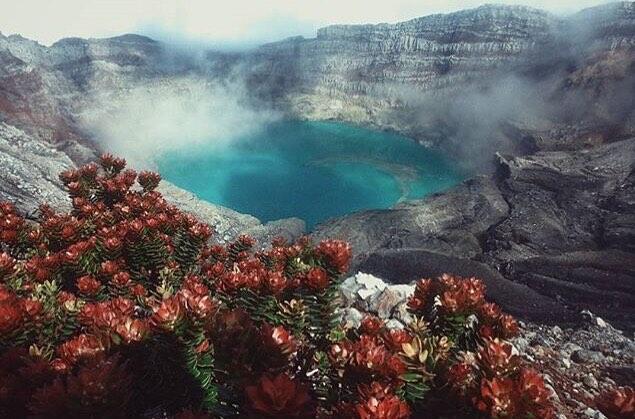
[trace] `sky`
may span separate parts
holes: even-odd
[[[254,44],[272,41],[295,35],[314,36],[317,28],[330,24],[343,23],[369,23],[394,22],[436,13],[444,13],[478,6],[484,3],[498,3],[489,0],[0,0],[0,32],[6,35],[17,33],[48,46],[63,37],[103,37],[129,33],[139,33],[170,41],[186,40],[212,44]],[[508,0],[501,2],[508,4],[527,4],[559,14],[573,13],[583,8],[605,3],[607,0]]]

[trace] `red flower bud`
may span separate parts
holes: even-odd
[[[361,325],[361,331],[369,335],[376,335],[380,332],[384,325],[383,321],[375,316],[368,315],[362,320]]]
[[[327,288],[329,284],[329,280],[327,272],[323,269],[318,267],[313,267],[307,274],[305,283],[307,287],[315,291],[322,291]]]
[[[256,385],[246,387],[246,392],[250,410],[259,417],[281,417],[279,418],[307,417],[311,400],[305,387],[285,374],[281,374],[272,378],[263,375]]]
[[[87,295],[95,295],[99,290],[102,284],[98,280],[93,277],[89,275],[81,277],[77,280],[77,287],[80,293]]]
[[[126,272],[119,272],[113,276],[112,283],[119,287],[121,287],[125,286],[129,284],[131,280],[130,274]]]

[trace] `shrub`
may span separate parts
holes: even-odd
[[[485,299],[482,281],[447,276],[419,281],[408,303],[415,320],[403,330],[389,330],[380,319],[368,315],[358,329],[344,329],[337,318],[339,276],[347,271],[351,253],[348,244],[330,239],[313,246],[306,238],[290,245],[277,238],[269,250],[253,251],[254,240],[244,236],[225,246],[210,244],[211,228],[167,203],[155,189],[161,180],[157,173],[126,171],[124,161],[105,154],[99,162],[60,174],[72,200],[73,210],[65,215],[43,205],[35,221],[20,216],[12,204],[0,204],[0,417],[126,417],[171,415],[179,417],[295,417],[396,419],[422,415],[452,417],[553,417],[549,394],[539,373],[525,366],[506,339],[518,333],[517,322]]]

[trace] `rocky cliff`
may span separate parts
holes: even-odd
[[[488,151],[506,149],[519,153],[538,148],[552,148],[625,138],[633,134],[634,121],[632,95],[623,93],[634,89],[633,70],[635,59],[635,6],[631,1],[586,10],[564,20],[533,8],[489,5],[448,15],[435,15],[395,24],[363,25],[338,25],[321,29],[314,39],[294,38],[263,46],[249,57],[252,87],[264,97],[279,103],[294,115],[314,119],[338,119],[400,131],[428,144],[450,146],[471,153],[475,142]]]

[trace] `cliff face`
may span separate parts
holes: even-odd
[[[492,150],[499,148],[501,142],[516,143],[524,136],[519,131],[529,131],[535,142],[547,138],[540,148],[556,148],[564,143],[603,141],[610,137],[632,135],[634,123],[631,106],[624,106],[632,98],[616,95],[626,87],[634,87],[632,70],[635,62],[635,6],[631,1],[587,10],[564,20],[528,7],[488,6],[446,15],[435,15],[395,24],[331,26],[320,30],[314,39],[294,38],[263,46],[250,57],[250,75],[253,89],[298,116],[313,119],[336,119],[394,129],[428,143],[439,144],[450,139],[458,142],[475,140],[462,130],[454,131],[462,120],[468,120],[473,131],[476,120],[483,128],[478,133],[499,137]],[[591,109],[580,110],[579,102],[594,102]],[[630,109],[627,115],[614,115],[613,109]],[[581,133],[571,129],[572,124],[583,128]],[[519,130],[508,130],[510,121]],[[606,135],[607,127],[611,127],[611,135]]]
[[[395,24],[363,25],[358,26],[346,25],[331,26],[319,30],[315,39],[295,38],[261,47],[259,53],[274,75],[277,69],[276,65],[291,60],[296,61],[296,73],[286,75],[290,78],[298,77],[300,90],[330,93],[367,94],[381,90],[382,85],[397,83],[412,85],[422,88],[441,88],[465,81],[482,73],[517,61],[526,51],[531,50],[547,40],[552,29],[558,22],[547,13],[524,7],[483,6],[477,9],[446,15],[435,15]]]
[[[0,113],[4,121],[29,130],[37,130],[39,135],[52,142],[78,140],[91,135],[77,126],[78,115],[94,104],[95,98],[121,97],[139,86],[171,85],[175,78],[194,75],[204,80],[235,78],[246,83],[253,99],[263,100],[295,117],[313,119],[336,119],[397,130],[430,144],[461,145],[476,142],[477,137],[491,136],[493,144],[486,152],[506,146],[513,152],[603,142],[610,138],[627,138],[635,132],[631,88],[635,88],[635,2],[622,2],[585,10],[564,20],[530,7],[489,5],[446,15],[434,15],[393,24],[331,26],[319,30],[315,39],[291,38],[239,54],[205,52],[194,58],[146,37],[131,34],[107,39],[64,39],[48,47],[18,36],[0,36]]]

